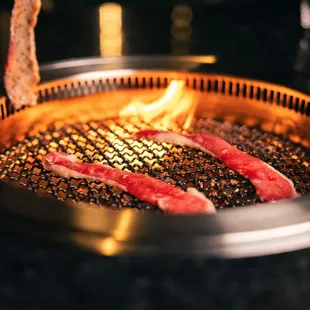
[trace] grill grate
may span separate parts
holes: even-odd
[[[58,129],[52,127],[46,132],[30,137],[6,150],[0,157],[0,178],[9,182],[26,187],[37,193],[52,195],[62,200],[71,200],[75,202],[86,202],[96,205],[104,204],[113,209],[118,209],[126,207],[159,212],[157,208],[142,202],[127,193],[120,192],[110,187],[98,182],[84,180],[62,179],[43,169],[41,162],[44,155],[51,151],[61,150],[75,155],[84,162],[99,162],[108,164],[114,167],[131,171],[144,173],[185,189],[190,186],[195,187],[213,201],[217,208],[228,208],[260,203],[251,182],[224,166],[218,161],[201,152],[187,148],[176,147],[166,143],[159,145],[150,141],[136,141],[123,139],[142,129],[152,127],[152,124],[146,124],[136,118],[130,119],[109,119],[72,125]],[[230,143],[237,146],[242,150],[263,160],[293,180],[298,191],[302,194],[310,191],[310,173],[309,169],[310,155],[307,149],[273,134],[244,126],[222,122],[218,122],[202,116],[194,120],[189,132],[210,133],[223,137]]]

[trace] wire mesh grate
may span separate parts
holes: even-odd
[[[0,178],[4,180],[27,188],[39,194],[48,194],[62,200],[71,200],[75,202],[86,202],[93,205],[106,205],[112,209],[131,208],[160,212],[157,208],[141,201],[130,195],[95,181],[71,179],[63,179],[43,169],[41,162],[44,155],[52,151],[63,151],[77,156],[80,161],[103,163],[113,167],[134,172],[139,172],[160,179],[183,189],[193,186],[212,200],[217,208],[228,208],[260,203],[253,186],[246,178],[224,166],[221,162],[197,150],[181,147],[177,147],[166,143],[158,144],[144,140],[135,141],[130,138],[133,134],[140,130],[152,127],[152,124],[145,124],[139,118],[123,119],[118,118],[71,125],[57,130],[52,127],[47,131],[28,138],[6,150],[0,157]],[[310,191],[310,173],[309,169],[310,155],[309,150],[273,134],[257,129],[226,122],[220,122],[204,117],[197,117],[188,132],[205,133],[211,133],[223,138],[233,145],[271,165],[293,181],[299,193],[304,194]]]

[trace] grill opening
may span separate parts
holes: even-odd
[[[39,87],[39,101],[46,104],[16,112],[9,107],[8,102],[4,97],[1,102],[1,114],[0,131],[6,133],[0,142],[0,179],[29,189],[39,194],[48,194],[62,200],[71,200],[76,203],[83,202],[98,206],[106,206],[112,209],[131,208],[141,211],[160,212],[158,208],[142,202],[130,195],[95,181],[64,179],[44,170],[41,161],[44,155],[52,151],[63,151],[75,155],[83,162],[98,162],[108,164],[113,167],[146,174],[184,189],[193,186],[212,200],[217,208],[230,208],[261,203],[250,181],[225,166],[219,161],[199,151],[188,148],[173,146],[167,143],[159,144],[146,140],[136,141],[128,139],[137,131],[152,127],[152,123],[144,123],[139,117],[121,118],[117,117],[118,101],[134,91],[142,94],[165,89],[171,80],[177,78],[183,78],[188,88],[203,94],[196,116],[190,128],[182,132],[210,133],[219,136],[240,149],[268,163],[293,181],[298,192],[304,194],[310,191],[309,163],[310,159],[307,131],[309,108],[308,97],[292,90],[270,84],[227,77],[162,72],[162,73],[143,72],[127,77],[115,77],[93,80],[63,80],[44,84]],[[48,106],[54,102],[59,111],[50,116]],[[80,98],[76,104],[75,98]]]

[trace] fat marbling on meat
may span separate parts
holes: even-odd
[[[37,23],[38,16],[41,6],[41,0],[15,0],[11,18],[9,48],[5,70],[4,83],[6,91],[11,103],[16,110],[24,106],[34,106],[37,102],[36,88],[40,80],[39,68],[36,54],[35,31],[35,27]]]
[[[217,158],[222,161],[224,165],[237,172],[249,179],[254,186],[258,195],[263,202],[276,201],[283,199],[297,197],[298,195],[295,190],[293,182],[271,166],[257,158],[249,155],[220,138],[210,134],[198,134],[184,135],[171,132],[167,132],[156,130],[145,130],[138,132],[135,136],[135,138],[142,138],[155,141],[160,143],[164,142],[182,146],[186,146],[198,149],[205,153]]]
[[[210,213],[214,213],[215,209],[213,203],[202,194],[193,188],[188,188],[186,192],[174,186],[157,179],[138,173],[129,172],[114,168],[104,164],[86,163],[77,163],[74,155],[70,155],[62,152],[52,152],[44,156],[43,163],[44,168],[51,171],[64,178],[82,178],[99,181],[111,186],[114,186],[133,195],[141,200],[157,206],[166,213],[181,214]]]

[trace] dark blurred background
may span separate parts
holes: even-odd
[[[190,0],[188,1],[182,1],[187,3],[194,4],[201,3],[215,5],[239,5],[258,6],[256,5],[265,6],[267,11],[270,6],[289,6],[294,7],[298,6],[298,0],[242,0]],[[82,7],[98,5],[109,1],[91,0],[43,0],[43,6],[53,6],[56,8],[68,8],[73,9],[77,7]],[[145,7],[153,3],[150,0],[147,4],[145,0],[122,0],[117,2],[122,4],[135,3],[142,3]],[[179,1],[173,0],[155,0],[154,3],[163,5],[179,3]],[[1,0],[0,8],[10,8],[13,4],[13,0]]]
[[[282,76],[293,70],[297,65],[307,67],[308,60],[307,43],[303,41],[307,34],[307,28],[310,23],[310,11],[307,0],[197,0],[193,1],[159,0],[154,1],[136,0],[126,0],[115,2],[106,2],[98,0],[42,0],[42,8],[36,30],[38,60],[42,63],[71,58],[95,56],[108,57],[113,56],[157,54],[188,55],[212,55],[216,57],[217,63],[226,68],[238,68],[240,72],[253,70],[265,71],[267,77],[272,70]],[[14,0],[0,0],[0,67],[4,67],[8,46],[10,12]],[[302,2],[305,10],[303,28],[300,16]]]

